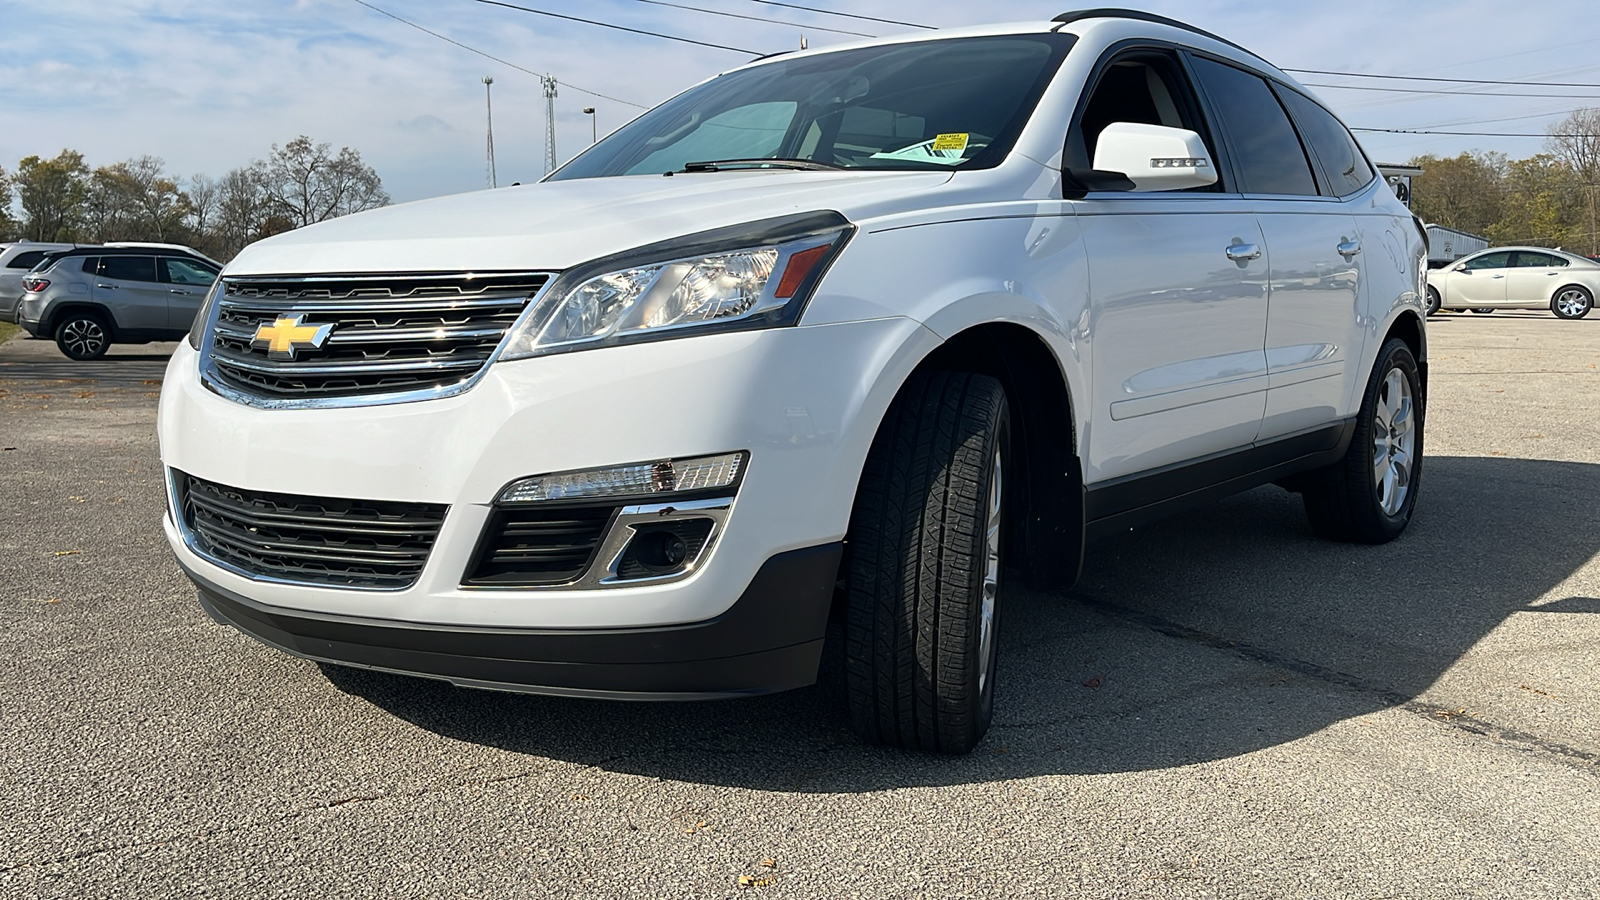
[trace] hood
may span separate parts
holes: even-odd
[[[950,182],[952,173],[766,170],[631,176],[550,182],[463,194],[393,206],[323,222],[260,241],[244,249],[226,269],[232,275],[498,270],[551,271],[642,245],[720,227],[790,214],[834,210],[855,221],[920,207],[919,195]]]

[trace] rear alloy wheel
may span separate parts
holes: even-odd
[[[109,331],[103,318],[97,313],[85,311],[68,313],[57,325],[55,332],[55,340],[60,350],[71,359],[84,361],[97,359],[105,355],[110,343]]]
[[[1404,531],[1416,503],[1423,449],[1424,404],[1418,367],[1409,347],[1397,337],[1384,344],[1365,392],[1351,441],[1344,460],[1305,479],[1301,497],[1316,534],[1331,540],[1375,544],[1390,542]]]
[[[1486,315],[1491,313],[1493,310],[1490,308],[1472,308],[1471,312],[1475,314],[1482,314]]]
[[[967,753],[984,737],[992,717],[998,649],[1010,417],[1005,392],[995,378],[965,372],[932,372],[914,376],[891,406],[867,459],[851,519],[846,598],[846,686],[854,729],[867,743],[946,753]]]
[[[1427,316],[1433,316],[1441,310],[1442,304],[1442,299],[1437,289],[1430,285],[1427,287],[1425,312]]]
[[[1574,285],[1561,288],[1551,300],[1551,310],[1557,317],[1565,319],[1580,319],[1585,317],[1593,307],[1593,297],[1584,287]]]

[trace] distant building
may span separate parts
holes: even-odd
[[[1489,248],[1490,241],[1482,236],[1436,224],[1427,224],[1426,228],[1430,244],[1428,263],[1430,268],[1440,268],[1468,255]]]

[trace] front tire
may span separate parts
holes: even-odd
[[[1400,535],[1409,523],[1417,498],[1423,449],[1424,400],[1418,366],[1408,346],[1396,337],[1383,346],[1363,397],[1354,434],[1344,460],[1308,478],[1301,496],[1315,533],[1330,540],[1375,544],[1387,543]]]
[[[69,312],[57,325],[55,331],[55,342],[63,354],[74,360],[86,361],[97,359],[105,355],[111,342],[109,328],[103,316],[93,311]]]
[[[1430,285],[1426,291],[1426,315],[1431,317],[1441,311],[1442,305],[1442,298],[1436,288]]]
[[[1593,298],[1589,291],[1580,286],[1572,285],[1563,288],[1556,292],[1551,301],[1551,310],[1558,318],[1573,320],[1584,318],[1593,307]]]
[[[996,378],[964,372],[934,372],[915,375],[892,404],[868,456],[851,519],[846,598],[846,686],[854,730],[868,743],[955,754],[969,752],[984,736],[992,718],[996,671],[1010,427],[1006,394]]]

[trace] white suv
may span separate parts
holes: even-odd
[[[252,245],[228,266],[164,382],[159,434],[171,492],[167,536],[212,616],[280,649],[309,658],[515,691],[644,699],[734,696],[802,687],[815,681],[830,613],[842,621],[847,692],[856,728],[867,741],[948,752],[970,750],[991,721],[998,626],[1011,578],[1059,588],[1075,581],[1086,541],[1191,504],[1273,481],[1302,493],[1313,529],[1333,539],[1383,543],[1404,530],[1417,498],[1425,388],[1423,233],[1339,122],[1281,71],[1227,41],[1148,14],[1095,12],[1040,23],[946,31],[763,59],[706,81],[646,113],[538,184],[391,207],[303,229]]]

